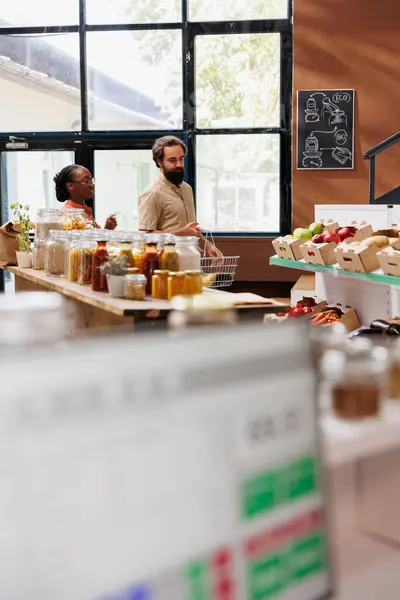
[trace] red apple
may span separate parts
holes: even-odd
[[[341,241],[339,237],[333,232],[328,231],[324,236],[324,242],[327,243],[332,243],[330,242],[338,243]]]
[[[342,241],[352,236],[352,233],[349,227],[342,227],[344,228],[340,228],[337,232],[337,235]]]
[[[312,242],[316,244],[319,244],[324,243],[324,235],[320,234],[317,234],[312,237]]]

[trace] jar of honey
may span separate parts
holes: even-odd
[[[169,300],[176,296],[185,295],[186,291],[186,276],[184,272],[170,272],[168,279],[168,298]]]
[[[186,280],[186,284],[185,295],[194,295],[201,294],[203,287],[202,274],[200,270],[193,270],[191,271],[185,271]]]
[[[168,286],[169,270],[155,270],[152,279],[152,297],[155,299],[168,299]]]

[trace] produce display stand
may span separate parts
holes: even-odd
[[[15,292],[34,291],[54,291],[62,294],[65,298],[74,327],[73,336],[84,335],[88,330],[107,331],[117,328],[131,328],[135,323],[135,328],[166,327],[166,318],[171,310],[171,302],[164,300],[154,300],[150,298],[143,301],[138,301],[112,298],[106,293],[93,292],[90,286],[83,286],[60,277],[50,277],[43,271],[10,266],[3,268],[15,276]],[[237,294],[233,295],[226,291],[215,289],[205,289],[204,293],[227,298],[233,297],[238,314],[239,320],[262,320],[262,315],[269,311],[276,311],[277,307],[283,308],[285,305],[270,299],[264,299],[257,296]]]

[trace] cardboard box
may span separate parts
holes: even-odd
[[[291,304],[292,306],[304,297],[309,297],[307,296],[315,297],[315,274],[310,275],[302,275],[291,289]]]
[[[328,243],[316,244],[310,241],[306,241],[301,247],[301,251],[304,259],[306,263],[318,265],[333,265],[336,261],[334,251],[338,244],[332,242]]]
[[[333,220],[334,219],[329,219],[327,220],[322,220],[321,223],[322,224],[324,229],[323,230],[324,232],[329,231],[335,231],[339,226],[338,222]]]
[[[373,227],[365,222],[357,223],[356,221],[352,221],[349,226],[354,227],[358,230],[356,232],[352,240],[353,241],[361,241],[373,235]]]
[[[304,244],[305,240],[300,238],[290,240],[286,240],[282,237],[280,237],[274,240],[273,240],[272,244],[276,253],[279,258],[282,258],[294,260],[302,260],[302,254],[300,248]]]
[[[341,269],[353,272],[369,272],[373,271],[379,267],[379,262],[377,257],[378,247],[374,245],[366,247],[361,245],[357,246],[352,246],[344,242],[337,246],[334,252],[337,262]]]
[[[340,304],[329,304],[321,309],[316,307],[313,314],[319,313],[329,309],[338,308],[342,311],[343,314],[338,323],[340,323],[345,327],[347,331],[353,331],[361,327],[361,324],[358,316],[354,308]]]
[[[388,247],[381,250],[377,252],[377,257],[380,266],[384,274],[395,276],[400,276],[400,253],[397,253],[395,247]]]

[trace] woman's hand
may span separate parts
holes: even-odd
[[[105,225],[105,229],[109,230],[113,230],[116,228],[117,224],[116,216],[114,213],[107,218]]]
[[[211,243],[207,241],[206,244],[206,253],[208,257],[217,258],[222,258],[223,256],[222,252],[215,246]]]

